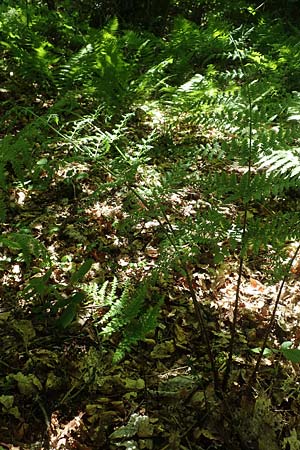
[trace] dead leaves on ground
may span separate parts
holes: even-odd
[[[2,416],[0,420],[0,445],[11,450],[33,448],[28,442],[35,443],[37,450],[49,448],[56,450],[70,449],[89,450],[97,447],[105,449],[131,448],[155,450],[190,448],[221,448],[227,438],[220,400],[214,395],[207,353],[189,296],[187,280],[183,274],[174,272],[161,282],[166,299],[157,330],[134,349],[119,366],[111,366],[111,350],[116,345],[113,337],[104,346],[88,317],[65,330],[53,327],[51,320],[44,317],[40,322],[20,308],[14,311],[10,306],[0,312],[1,333],[3,348],[0,405]],[[82,199],[82,192],[93,191],[86,180],[71,206],[68,198],[55,209],[55,202],[44,210],[31,207],[36,200],[33,194],[17,196],[19,222],[32,223],[31,229],[40,237],[47,236],[47,246],[57,264],[53,269],[51,283],[64,292],[72,275],[83,257],[94,259],[87,280],[104,280],[116,273],[122,278],[133,277],[137,282],[155,267],[161,255],[160,244],[161,222],[148,216],[142,203],[139,210],[146,215],[130,229],[123,226],[130,213],[122,195],[111,192],[111,197],[90,203]],[[199,258],[191,263],[192,283],[205,313],[209,332],[214,338],[214,350],[221,373],[223,369],[237,287],[237,262],[234,256],[229,257],[221,264],[216,264],[211,250],[207,247],[199,249]],[[245,266],[239,298],[239,332],[237,338],[238,351],[234,358],[236,380],[245,381],[245,368],[256,357],[249,350],[260,345],[271,313],[278,286],[268,286],[261,273]],[[296,347],[299,343],[298,302],[298,261],[292,268],[292,279],[286,288],[276,315],[276,328],[273,335],[274,345],[279,345],[284,340],[291,340]],[[208,204],[190,187],[165,199],[164,207],[170,219],[178,214],[183,218],[192,218]],[[3,275],[4,285],[22,290],[26,283],[21,262],[8,252],[6,271]],[[233,407],[240,407],[237,399]],[[31,275],[36,276],[36,266]]]

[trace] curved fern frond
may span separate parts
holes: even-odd
[[[16,139],[12,136],[7,136],[2,139],[0,143],[0,185],[4,190],[6,187],[6,168],[7,164],[9,164],[17,177],[22,182],[24,178],[24,168],[30,167],[32,161],[30,149],[30,145],[25,135],[21,132],[19,137],[20,138]]]
[[[74,85],[83,83],[83,82],[87,83],[91,76],[90,66],[92,62],[94,54],[94,49],[92,44],[88,44],[81,49],[74,55],[70,58],[68,62],[60,67],[58,74],[56,77],[56,84],[58,89],[61,90],[71,89]]]
[[[150,307],[145,311],[140,314],[138,319],[131,321],[125,329],[123,333],[123,337],[116,350],[113,357],[113,362],[116,363],[120,362],[128,351],[130,351],[133,345],[144,339],[147,335],[155,329],[157,325],[159,313],[163,302],[162,298],[154,307]]]
[[[62,92],[74,89],[83,89],[83,91],[88,92],[109,102],[113,102],[127,89],[128,71],[129,67],[125,61],[122,50],[122,42],[116,35],[118,27],[118,21],[115,17],[103,30],[97,31],[91,34],[89,42],[67,61],[67,63],[61,66],[55,78],[57,87]]]

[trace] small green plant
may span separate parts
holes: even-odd
[[[34,310],[46,318],[47,318],[47,311],[54,315],[57,315],[56,322],[56,326],[61,329],[68,328],[76,318],[80,305],[82,304],[85,298],[85,294],[79,288],[79,286],[85,276],[91,268],[93,261],[89,259],[87,259],[72,273],[67,287],[73,292],[69,295],[64,294],[65,286],[58,283],[55,284],[51,283],[51,277],[53,270],[53,268],[48,269],[44,275],[31,277],[27,284],[23,294],[24,298],[32,301],[34,300],[39,306],[33,306]]]
[[[110,104],[114,104],[124,98],[124,92],[128,78],[129,67],[124,58],[120,47],[120,43],[117,36],[118,24],[117,18],[113,18],[110,22],[103,30],[98,31],[94,30],[89,37],[89,42],[70,58],[66,63],[61,65],[55,77],[57,89],[64,93],[69,90],[80,89],[88,95],[93,95]]]
[[[34,258],[40,258],[41,264],[45,266],[50,265],[50,259],[47,250],[43,244],[37,239],[30,234],[20,233],[15,233],[2,234],[0,237],[0,246],[9,248],[9,249],[16,252],[21,261],[24,261],[27,267],[27,269]]]
[[[94,319],[99,335],[105,340],[113,336],[118,336],[118,343],[113,358],[114,363],[119,362],[132,347],[147,336],[147,334],[153,331],[157,325],[158,316],[163,302],[163,298],[156,299],[152,299],[153,306],[149,306],[149,282],[143,282],[141,286],[135,289],[131,285],[128,280],[120,291],[118,279],[115,276],[109,288],[109,284],[107,280],[97,292],[93,289],[88,289],[90,296],[88,303],[92,310]],[[96,319],[99,314],[99,310],[106,311],[100,319]]]

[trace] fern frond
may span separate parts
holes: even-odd
[[[110,308],[99,322],[96,323],[100,335],[106,337],[116,334],[120,336],[118,345],[114,357],[114,362],[120,361],[125,353],[131,349],[132,345],[143,339],[151,331],[157,326],[157,319],[161,306],[163,302],[163,298],[157,301],[154,306],[148,306],[145,302],[148,291],[148,282],[145,282],[134,291],[131,287],[129,279],[123,288],[121,295],[117,298],[118,279],[114,278],[110,292],[106,294],[106,298],[104,300],[104,304],[109,305]],[[152,282],[155,277],[152,277]],[[105,283],[105,287],[108,285]]]
[[[271,221],[267,218],[257,218],[253,217],[248,219],[247,228],[247,243],[246,245],[251,247],[251,254],[257,254],[261,251],[267,251],[271,246],[280,254],[282,249],[285,248],[286,242],[300,239],[300,230],[299,228],[300,218],[299,214],[292,212],[294,213],[277,213],[275,217],[273,216]]]
[[[56,85],[59,90],[64,90],[71,89],[74,84],[83,83],[83,81],[87,82],[91,75],[91,73],[89,70],[90,63],[92,62],[94,50],[92,44],[88,44],[81,49],[74,55],[69,59],[68,63],[61,66],[58,73],[56,77]]]
[[[103,305],[104,303],[105,296],[109,281],[105,281],[100,289],[101,290],[97,290],[97,296],[96,294],[97,302],[99,305]]]
[[[162,299],[153,307],[149,307],[146,311],[142,312],[139,318],[129,323],[125,329],[120,343],[115,351],[113,358],[113,362],[116,363],[120,362],[124,357],[126,353],[130,351],[133,345],[142,340],[151,332],[157,327],[158,318],[163,301]]]
[[[116,32],[118,28],[118,22],[115,17],[103,30],[96,30],[90,35],[89,42],[68,60],[65,64],[60,67],[56,76],[56,84],[58,89],[62,92],[78,88],[93,95],[104,99],[108,103],[114,103],[118,97],[124,99],[124,92],[127,88],[128,74],[129,65],[127,64],[123,55],[121,39],[116,36]]]
[[[260,169],[266,169],[268,174],[277,174],[282,175],[288,178],[299,178],[300,170],[300,148],[294,147],[289,150],[275,150],[271,152],[271,154],[263,156],[258,163]]]
[[[287,112],[288,114],[288,120],[290,121],[294,121],[299,122],[300,120],[300,93],[298,92],[293,92],[293,96],[289,99],[289,103]]]
[[[101,334],[106,335],[110,335],[115,332],[121,330],[124,326],[135,318],[140,312],[145,300],[145,289],[139,289],[137,294],[132,298],[130,298],[129,286],[130,288],[129,282],[127,282],[120,297],[121,298],[116,299],[107,313],[103,318],[102,322],[104,323],[109,320],[108,324],[102,329]]]
[[[17,139],[12,136],[7,136],[1,140],[0,145],[0,185],[2,188],[6,188],[6,181],[5,166],[9,163],[19,181],[24,181],[24,169],[29,168],[32,163],[31,148],[29,140],[27,138],[25,130],[22,130],[19,135]],[[34,134],[31,138],[34,139]]]
[[[115,303],[116,299],[116,293],[118,285],[118,281],[116,277],[114,277],[111,288],[110,292],[107,297],[107,299],[106,301],[109,306],[113,307]],[[120,299],[121,301],[124,294],[125,290],[125,288]]]

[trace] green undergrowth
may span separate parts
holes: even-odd
[[[218,16],[209,16],[202,28],[182,17],[175,18],[171,31],[163,39],[145,32],[119,30],[117,17],[113,19],[101,30],[83,29],[75,44],[69,40],[69,31],[78,26],[60,12],[47,32],[41,29],[45,24],[41,16],[35,17],[20,7],[2,7],[3,74],[10,75],[4,89],[9,94],[22,79],[21,90],[33,82],[37,104],[12,107],[6,99],[2,124],[9,132],[1,141],[0,179],[2,190],[1,218],[5,222],[9,182],[30,189],[47,189],[61,166],[52,150],[58,144],[62,147],[64,164],[80,161],[107,173],[110,179],[95,190],[92,201],[101,193],[123,188],[131,214],[115,226],[120,230],[136,227],[141,221],[158,220],[162,228],[161,259],[167,271],[179,260],[184,264],[197,258],[200,249],[207,246],[217,264],[236,251],[246,256],[249,251],[258,253],[271,246],[276,247],[275,258],[281,259],[285,242],[299,239],[297,212],[282,212],[275,217],[259,217],[250,211],[298,189],[299,170],[298,125],[299,112],[297,86],[289,81],[298,71],[297,43],[291,34],[282,35],[283,25],[267,22],[263,15],[253,28],[246,26],[233,30],[231,23]],[[172,195],[184,195],[188,188],[197,193],[199,201],[191,218],[178,211],[173,211],[170,202]],[[39,105],[45,89],[53,95],[43,114],[39,113]],[[64,182],[80,181],[80,174],[69,171]],[[241,217],[246,210],[250,210],[247,219],[247,232],[242,236],[243,223]],[[239,211],[234,215],[227,213],[233,203],[238,203]],[[53,27],[59,28],[60,42],[54,42]],[[266,29],[272,36],[266,51]],[[270,220],[275,225],[276,233],[271,232]],[[15,137],[14,129],[21,126]]]
[[[39,104],[9,107],[9,99],[1,122],[11,134],[1,140],[0,179],[3,193],[1,215],[5,222],[7,189],[11,181],[32,190],[47,189],[61,166],[52,151],[57,143],[64,148],[64,164],[78,161],[97,167],[111,178],[96,189],[91,201],[113,189],[124,189],[129,215],[116,225],[118,231],[134,228],[142,221],[158,220],[162,229],[161,260],[165,271],[172,270],[172,266],[195,260],[201,248],[208,248],[217,264],[236,251],[243,255],[258,253],[274,245],[275,267],[281,260],[285,242],[298,239],[298,212],[282,212],[275,217],[259,217],[250,211],[298,189],[299,182],[298,115],[298,96],[295,85],[289,82],[291,74],[297,73],[297,42],[288,34],[282,37],[282,24],[268,23],[264,17],[252,28],[246,26],[233,30],[223,17],[209,16],[203,28],[181,17],[175,19],[171,31],[164,39],[142,32],[119,30],[118,20],[114,17],[103,30],[84,29],[76,43],[68,41],[68,31],[79,25],[62,19],[62,13],[58,13],[46,36],[41,16],[28,18],[22,8],[2,7],[2,38],[4,45],[3,73],[12,74],[5,87],[9,93],[14,87],[14,80],[22,80],[22,88],[36,79],[35,93],[37,101],[46,87],[53,95],[44,113],[39,113]],[[200,199],[191,218],[178,211],[174,211],[170,200],[173,195],[185,195],[186,189],[192,189]],[[81,179],[81,175],[70,170],[64,180],[70,184]],[[248,209],[247,232],[243,235],[242,214]],[[52,34],[54,26],[59,27],[60,42],[54,42]],[[274,37],[264,53],[267,29]],[[239,211],[233,215],[227,212],[233,203],[239,204]],[[13,130],[21,121],[25,123],[15,137]],[[278,280],[285,270],[270,270]],[[62,44],[67,45],[68,51],[61,52]],[[270,219],[276,232],[271,231]],[[82,115],[82,104],[87,114]]]

